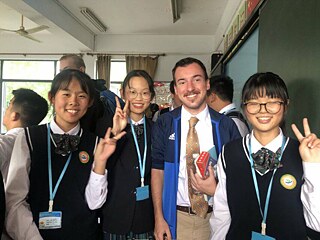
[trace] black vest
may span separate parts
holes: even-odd
[[[85,189],[90,175],[93,159],[93,153],[96,143],[96,137],[85,130],[82,135],[78,150],[72,153],[71,161],[65,173],[54,198],[53,211],[62,211],[62,228],[58,229],[39,230],[42,237],[46,240],[56,240],[58,239],[71,240],[75,239],[80,240],[88,240],[97,239],[99,234],[98,219],[96,212],[89,209],[85,199]],[[31,210],[35,224],[39,227],[39,212],[43,212],[48,211],[49,193],[47,146],[47,129],[46,125],[42,125],[31,127],[26,129],[26,136],[30,135],[30,138],[26,137],[30,149],[31,163],[29,176],[30,182],[30,188],[27,201],[30,205]],[[52,178],[53,190],[67,160],[68,156],[57,155],[54,151],[54,146],[51,140],[52,174]],[[89,154],[89,161],[86,163],[81,162],[79,158],[79,154],[82,150]]]
[[[274,176],[267,217],[267,235],[273,237],[278,240],[306,240],[306,226],[303,214],[303,207],[300,199],[301,187],[303,183],[302,179],[303,175],[302,161],[298,150],[299,144],[296,140],[290,139],[283,154],[281,162],[283,167],[279,168]],[[251,239],[251,231],[261,232],[261,227],[262,217],[260,212],[252,177],[250,163],[247,157],[248,151],[245,142],[245,138],[230,143],[225,146],[223,160],[225,162],[226,184],[228,203],[231,216],[231,224],[226,239],[235,240],[244,239]],[[256,174],[258,183],[262,210],[264,209],[267,191],[272,174],[272,172],[269,172],[263,176]],[[287,189],[281,185],[280,181],[281,177],[288,173],[296,179],[296,187],[291,190]]]
[[[128,124],[125,130],[128,133],[118,142],[116,151],[108,161],[107,165],[108,171],[108,193],[106,202],[103,207],[103,230],[109,233],[118,234],[125,234],[130,232],[139,233],[144,233],[153,231],[154,227],[154,219],[150,185],[151,179],[151,143],[150,139],[151,127],[152,122],[146,119],[147,123],[147,139],[148,145],[146,158],[145,177],[145,185],[149,185],[149,192],[150,196],[148,199],[141,201],[136,201],[136,187],[140,186],[140,169],[136,150],[130,126]],[[138,139],[141,156],[143,158],[144,145],[143,136],[142,134],[140,142]]]

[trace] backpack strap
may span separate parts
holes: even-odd
[[[248,124],[246,120],[240,111],[231,111],[227,113],[226,112],[226,116],[230,117],[231,118],[236,118],[242,121],[246,126],[249,132],[250,132],[250,129]]]

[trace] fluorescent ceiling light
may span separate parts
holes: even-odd
[[[174,23],[180,19],[181,7],[181,0],[171,0],[171,7],[173,19],[173,23]]]
[[[85,7],[81,8],[80,7],[80,11],[83,15],[85,17],[101,32],[106,32],[107,28],[95,15],[91,10]]]

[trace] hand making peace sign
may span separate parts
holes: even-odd
[[[118,97],[116,97],[116,110],[113,119],[113,124],[112,133],[113,135],[117,135],[119,133],[127,126],[129,113],[129,100],[126,100],[125,105],[123,109],[121,109],[121,106]]]
[[[320,139],[313,133],[311,133],[307,118],[303,118],[304,137],[303,135],[299,130],[295,124],[292,124],[292,129],[295,135],[299,141],[300,143],[299,150],[302,160],[305,162],[320,163]]]

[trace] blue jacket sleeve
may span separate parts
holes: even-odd
[[[165,141],[165,122],[163,118],[159,118],[154,125],[152,130],[151,143],[151,152],[152,164],[152,168],[160,169],[164,169],[164,154],[166,142]]]

